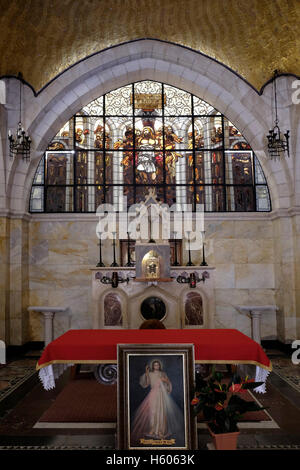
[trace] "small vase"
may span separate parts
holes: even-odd
[[[240,433],[240,431],[226,433],[222,433],[216,434],[211,430],[209,426],[207,426],[210,433],[213,439],[213,443],[216,450],[236,450],[237,446],[237,442],[238,436]]]

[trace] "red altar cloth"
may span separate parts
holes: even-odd
[[[269,371],[273,370],[271,362],[259,344],[247,336],[235,329],[150,329],[146,330],[124,329],[106,329],[100,330],[95,329],[91,330],[70,330],[53,341],[47,346],[37,364],[36,369],[40,369],[51,364],[65,364],[70,363],[74,364],[95,363],[117,363],[117,344],[194,344],[195,358],[195,363],[253,364]]]

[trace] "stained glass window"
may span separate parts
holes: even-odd
[[[69,120],[51,141],[38,167],[33,181],[30,203],[30,212],[95,212],[101,203],[114,203],[117,209],[124,210],[124,195],[129,205],[143,201],[154,186],[158,200],[170,205],[177,204],[179,210],[185,204],[192,204],[194,211],[199,203],[203,204],[207,212],[252,211],[271,211],[271,204],[266,180],[258,160],[248,143],[236,127],[223,115],[209,104],[187,92],[165,84],[152,81],[142,81],[111,91],[85,106]]]

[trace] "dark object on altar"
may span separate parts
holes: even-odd
[[[162,320],[164,317],[166,313],[166,307],[164,302],[160,298],[156,297],[149,297],[145,299],[144,300],[141,305],[141,313],[144,319],[147,320]]]
[[[150,320],[146,320],[140,325],[139,329],[166,329],[165,325],[159,320],[155,319],[148,319]]]

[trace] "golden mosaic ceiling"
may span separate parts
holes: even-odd
[[[259,90],[271,77],[276,68],[282,73],[292,73],[300,76],[300,60],[299,56],[300,42],[299,26],[300,22],[300,0],[294,0],[41,0],[0,0],[1,15],[0,20],[0,76],[9,75],[17,75],[20,70],[25,78],[37,91],[58,74],[79,60],[91,54],[113,45],[141,38],[154,38],[172,42],[192,48],[218,60],[237,72]]]

